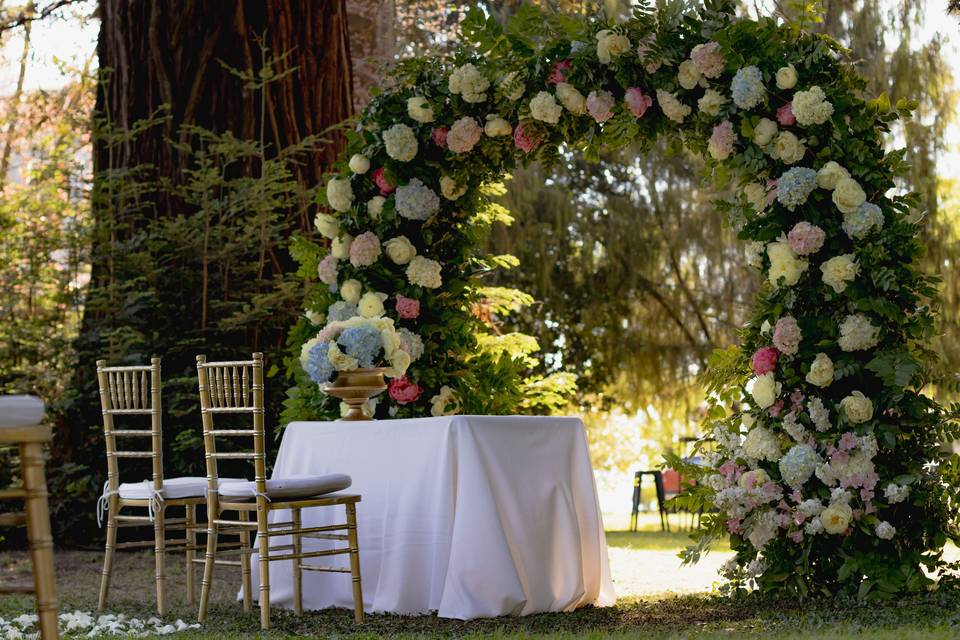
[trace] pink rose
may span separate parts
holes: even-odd
[[[447,140],[448,128],[444,127],[437,127],[432,130],[431,137],[433,141],[438,147],[443,148],[447,148]]]
[[[514,143],[516,147],[522,150],[526,153],[530,153],[534,149],[541,143],[543,137],[541,133],[531,129],[523,122],[519,122],[514,131]]]
[[[420,302],[416,299],[398,295],[396,302],[396,309],[400,318],[405,319],[416,319],[420,313]]]
[[[422,392],[422,388],[416,383],[411,382],[406,375],[401,377],[392,379],[388,384],[388,392],[390,396],[397,404],[404,405],[418,400]]]
[[[625,94],[625,101],[632,114],[638,118],[642,117],[653,102],[652,97],[645,95],[639,87],[630,87]]]
[[[383,167],[379,167],[372,172],[372,179],[380,190],[381,195],[386,196],[396,190],[396,184],[389,180],[386,175]]]
[[[758,376],[775,371],[779,352],[775,347],[769,346],[758,349],[752,357],[752,366],[754,373]]]
[[[598,91],[591,91],[587,99],[587,111],[593,117],[596,122],[601,123],[609,119],[613,116],[613,108],[615,104],[615,100],[613,94],[604,90]]]
[[[566,75],[572,68],[572,62],[568,59],[565,59],[555,62],[547,79],[548,83],[555,85],[566,81]]]
[[[796,119],[792,111],[792,102],[788,102],[777,110],[777,120],[781,126],[788,126],[796,124]]]
[[[788,234],[788,240],[791,248],[797,255],[801,256],[814,254],[822,248],[825,238],[825,233],[821,228],[806,221],[801,221],[795,225]]]

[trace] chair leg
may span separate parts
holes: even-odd
[[[119,501],[118,496],[114,495],[109,498],[104,561],[103,565],[98,603],[98,610],[103,611],[106,606],[111,579],[113,559],[115,549],[117,533],[117,517],[119,510]]]
[[[294,612],[298,615],[302,615],[303,611],[302,588],[302,574],[301,565],[302,561],[299,557],[295,557],[291,560],[292,566]],[[300,532],[302,528],[301,513],[301,509],[295,507],[292,511],[292,533],[293,556],[299,556],[303,553],[302,544],[302,538]]]
[[[258,497],[257,515],[258,527],[259,563],[259,599],[261,618],[261,630],[268,630],[270,626],[270,578],[269,574],[270,550],[270,538],[268,534],[268,520],[269,512],[265,504],[266,500],[262,497]]]
[[[27,529],[33,567],[35,594],[41,633],[44,640],[51,639],[55,640],[58,636],[58,615],[55,591],[55,580],[52,537],[50,527],[47,489],[44,470],[43,447],[41,443],[24,443],[21,447],[21,457],[23,484],[26,493],[25,506],[27,521]]]
[[[187,549],[185,553],[185,559],[186,581],[188,604],[192,607],[196,605],[195,573],[194,566],[196,539],[196,532],[194,528],[196,525],[196,505],[192,504],[188,504],[185,508],[186,540]]]
[[[364,614],[359,555],[359,551],[356,516],[356,505],[352,503],[345,504],[348,529],[348,537],[350,552],[350,561],[353,586],[353,592],[355,615],[355,620],[357,624],[363,624],[364,620]]]
[[[166,612],[165,589],[165,509],[161,503],[154,514],[155,558],[156,571],[155,575],[157,604],[157,611],[159,616],[164,616]]]
[[[217,526],[214,521],[219,515],[219,510],[214,502],[208,500],[207,527],[207,544],[201,588],[201,593],[198,614],[198,621],[202,623],[206,618],[209,598],[217,551]]]
[[[243,611],[247,612],[251,610],[252,606],[252,586],[251,557],[251,544],[250,531],[246,528],[241,529],[240,538],[242,550],[240,556],[242,575]],[[243,522],[249,522],[249,511],[239,511],[239,520]]]

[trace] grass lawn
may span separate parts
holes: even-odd
[[[273,630],[261,636],[257,609],[244,613],[234,598],[239,581],[239,569],[219,568],[208,621],[201,631],[185,632],[175,637],[203,639],[240,638],[282,638],[306,635],[349,638],[373,638],[382,637],[431,638],[479,636],[510,639],[549,637],[564,638],[641,638],[655,640],[674,638],[725,638],[755,635],[778,640],[862,638],[889,640],[908,638],[960,638],[960,595],[938,595],[863,607],[851,602],[820,601],[815,603],[749,600],[733,601],[704,593],[669,596],[651,593],[622,596],[616,607],[601,609],[587,608],[571,613],[470,621],[445,620],[432,616],[410,617],[370,614],[364,627],[354,626],[351,612],[340,610],[309,612],[300,618],[283,609],[273,609]],[[614,567],[615,579],[631,572],[657,571],[667,573],[659,578],[669,585],[674,572],[662,562],[686,544],[685,534],[645,531],[638,533],[608,532],[612,558],[630,565]],[[149,619],[154,601],[152,555],[121,553],[116,564],[109,611]],[[101,557],[100,552],[64,551],[57,555],[58,584],[62,610],[93,610],[96,605]],[[187,605],[183,586],[184,574],[179,555],[168,562],[168,596],[173,606],[168,618],[194,622],[196,611]],[[32,600],[23,596],[0,597],[0,616],[8,619],[32,610]],[[1,557],[8,573],[30,571],[23,553],[12,553]]]

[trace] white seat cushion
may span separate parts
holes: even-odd
[[[23,427],[34,426],[41,423],[44,413],[44,402],[37,397],[28,395],[5,395],[0,397],[0,428],[13,427]]]
[[[170,500],[205,496],[208,484],[206,477],[178,477],[178,478],[165,478],[161,495],[164,499]],[[150,499],[153,495],[153,482],[149,480],[136,483],[122,483],[118,488],[118,495],[124,499]],[[230,482],[236,483],[244,481],[237,479],[220,478],[218,484]]]
[[[269,499],[289,499],[313,497],[340,491],[351,486],[352,480],[348,475],[340,474],[330,474],[318,476],[302,476],[279,479],[271,479],[266,481],[266,494]],[[229,498],[248,499],[256,496],[256,483],[249,481],[241,482],[223,482],[219,488],[219,494],[223,497]]]

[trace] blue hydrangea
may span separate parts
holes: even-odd
[[[731,92],[734,103],[742,109],[751,109],[761,103],[765,96],[766,92],[760,70],[754,66],[748,66],[738,70],[731,83]]]
[[[424,351],[424,345],[420,336],[406,328],[401,328],[398,332],[405,349],[410,356],[412,361],[418,360],[422,355]]]
[[[872,230],[882,228],[884,221],[884,217],[881,209],[878,205],[868,202],[864,202],[855,211],[845,214],[843,220],[842,227],[849,237],[856,239],[862,239],[868,235]]]
[[[426,220],[439,211],[440,205],[439,196],[431,189],[424,185],[419,179],[414,178],[407,184],[397,188],[395,194],[395,209],[400,216],[408,219],[421,221]]]
[[[794,167],[785,172],[777,182],[777,200],[792,212],[798,206],[804,203],[817,185],[816,179],[817,173],[814,169],[803,167]]]
[[[320,342],[313,346],[309,351],[305,370],[311,380],[319,384],[323,384],[329,381],[334,372],[334,368],[329,359],[329,344],[325,342]]]
[[[344,329],[338,339],[338,343],[346,354],[357,359],[360,368],[369,368],[374,366],[383,347],[383,343],[380,333],[374,326],[358,326]]]
[[[341,300],[332,304],[328,309],[328,322],[341,322],[358,315],[358,309],[357,305],[346,301]]]

